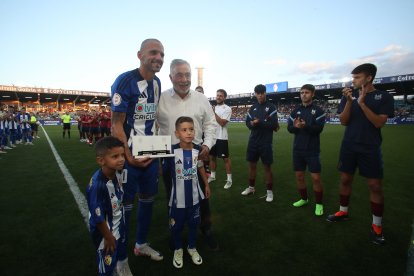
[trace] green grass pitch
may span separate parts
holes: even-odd
[[[200,235],[197,248],[204,261],[201,266],[193,265],[189,256],[185,253],[183,270],[176,270],[172,264],[172,253],[168,248],[169,234],[164,186],[160,180],[149,238],[152,246],[164,253],[164,261],[156,262],[132,254],[135,220],[131,225],[130,231],[129,258],[130,267],[135,275],[355,275],[403,275],[405,271],[414,215],[414,177],[413,126],[396,126],[388,125],[383,128],[383,151],[385,170],[384,186],[385,200],[384,228],[387,244],[382,247],[372,244],[369,238],[371,218],[367,184],[363,178],[356,175],[350,205],[350,221],[333,224],[326,222],[326,216],[315,218],[313,195],[308,177],[308,187],[311,203],[305,207],[297,209],[290,205],[298,198],[291,162],[291,148],[293,136],[287,132],[285,124],[274,136],[274,152],[275,162],[273,166],[275,201],[267,204],[262,197],[265,193],[262,167],[258,165],[258,174],[256,194],[245,198],[239,194],[247,185],[247,164],[245,160],[245,151],[249,132],[243,123],[232,123],[229,127],[230,150],[233,168],[233,186],[228,190],[224,190],[225,174],[222,160],[218,162],[217,180],[211,184],[212,191],[211,206],[213,214],[213,229],[222,250],[218,252],[210,252]],[[96,269],[94,249],[82,217],[42,131],[38,131],[42,138],[34,140],[35,146],[20,146],[0,156],[0,206],[1,210],[0,275],[96,275]],[[47,125],[46,130],[63,161],[83,192],[93,172],[97,169],[93,148],[79,142],[77,128],[72,126],[72,138],[63,140],[60,127]],[[339,175],[336,168],[340,144],[344,128],[338,125],[326,125],[321,137],[322,180],[325,188],[324,197],[325,215],[338,210],[338,185]]]

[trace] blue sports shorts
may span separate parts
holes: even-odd
[[[147,168],[141,168],[129,165],[126,161],[125,168],[127,172],[126,178],[127,176],[126,182],[123,187],[124,193],[124,201],[133,201],[136,193],[144,194],[148,196],[155,196],[158,192],[159,165],[159,159],[155,158],[150,164]]]
[[[271,165],[273,162],[273,155],[272,144],[263,144],[251,143],[249,142],[248,144],[246,156],[246,160],[250,162],[256,163],[259,159],[260,158],[261,159],[263,164],[266,165]]]
[[[319,173],[321,172],[321,168],[320,155],[317,153],[309,153],[293,152],[293,158],[292,156],[294,172],[295,171],[305,171],[307,166],[310,173]]]
[[[340,151],[340,155],[338,165],[338,170],[345,173],[354,174],[357,167],[360,175],[367,178],[382,179],[383,177],[383,162],[381,148],[377,146],[356,143],[347,141],[343,141],[341,147]]]

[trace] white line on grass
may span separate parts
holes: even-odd
[[[86,198],[80,190],[78,185],[70,173],[68,169],[59,155],[47,133],[41,124],[40,125],[50,146],[54,156],[65,179],[68,185],[70,190],[72,193],[77,204],[81,214],[87,227],[89,228],[89,213]]]

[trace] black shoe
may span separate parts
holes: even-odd
[[[348,214],[347,212],[339,211],[334,214],[330,215],[327,217],[327,221],[331,222],[335,222],[344,221],[349,219]]]
[[[380,245],[384,245],[385,243],[385,238],[382,231],[381,232],[380,234],[377,234],[374,229],[374,224],[371,228],[371,234],[372,242],[375,244]]]
[[[208,246],[210,250],[214,251],[218,251],[219,250],[219,246],[218,243],[212,234],[210,230],[206,230],[208,231],[202,231],[203,235]]]

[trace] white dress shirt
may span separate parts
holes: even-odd
[[[211,106],[206,96],[201,93],[191,90],[188,93],[183,99],[171,88],[163,92],[162,92],[157,109],[157,115],[156,117],[159,128],[159,135],[171,135],[172,139],[172,144],[175,144],[179,142],[175,135],[175,123],[178,117],[183,116],[191,117],[194,121],[195,134],[194,143],[200,145],[206,145],[210,150],[216,141],[216,136],[217,122]],[[202,138],[204,132],[204,142]]]

